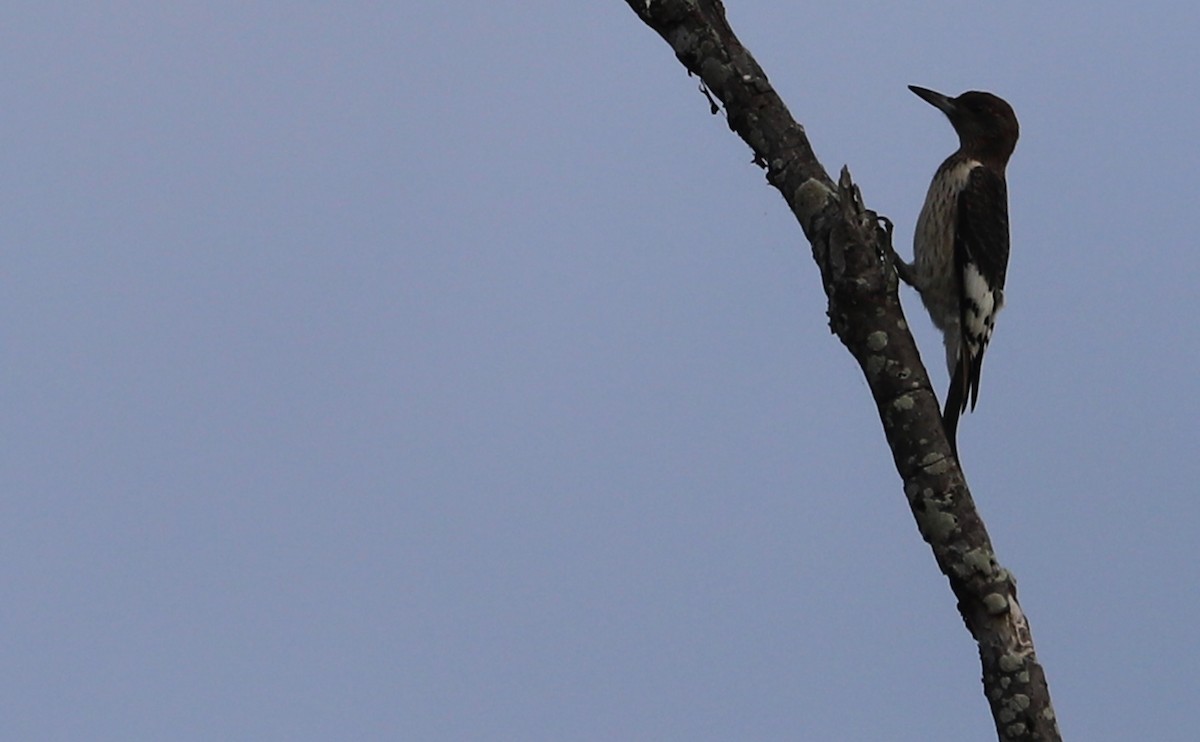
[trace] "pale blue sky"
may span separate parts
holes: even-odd
[[[975,649],[910,517],[859,370],[826,327],[823,296],[807,244],[778,196],[663,43],[622,2],[585,3],[9,3],[0,35],[0,213],[3,225],[3,473],[0,738],[18,740],[992,740]],[[1193,741],[1200,684],[1195,534],[1200,526],[1196,208],[1200,9],[1182,4],[894,8],[726,0],[731,19],[833,172],[848,162],[872,207],[894,219],[903,254],[930,174],[956,144],[948,123],[904,87],[993,90],[1014,104],[1023,134],[1009,172],[1014,242],[1006,308],[999,318],[977,411],[963,421],[959,440],[969,480],[1003,562],[1016,572],[1065,735],[1078,740]],[[938,339],[912,293],[903,299],[940,389],[945,385]]]

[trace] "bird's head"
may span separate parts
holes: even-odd
[[[1019,133],[1019,126],[1013,109],[1005,100],[989,92],[969,91],[953,98],[928,89],[910,85],[909,89],[918,96],[943,112],[949,119],[960,139],[960,145],[964,153],[981,160],[991,161],[1001,166],[1005,165],[1015,148]]]

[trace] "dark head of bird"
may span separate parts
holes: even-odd
[[[943,112],[949,119],[960,139],[960,147],[964,154],[989,164],[1004,167],[1015,148],[1019,133],[1019,126],[1013,109],[1005,100],[989,92],[969,91],[953,98],[931,90],[910,85],[909,89],[918,96]]]

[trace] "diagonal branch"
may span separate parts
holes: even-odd
[[[756,62],[728,26],[721,0],[626,0],[637,16],[667,41],[680,61],[724,104],[729,126],[753,149],[755,162],[765,169],[768,182],[780,191],[809,240],[826,291],[831,329],[857,360],[870,387],[907,498],[920,531],[957,598],[960,615],[979,647],[984,687],[1000,740],[1061,740],[1043,670],[1037,659],[1028,622],[1017,600],[1015,578],[1000,565],[943,430],[939,407],[900,305],[892,256],[890,224],[866,208],[845,167],[835,185],[814,154],[802,126],[794,120]]]

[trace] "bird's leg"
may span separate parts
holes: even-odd
[[[895,251],[893,241],[894,224],[888,217],[876,214],[876,218],[883,227],[886,237],[885,242],[885,255],[891,262],[899,278],[905,283],[915,288],[917,284],[914,266],[904,261]]]

